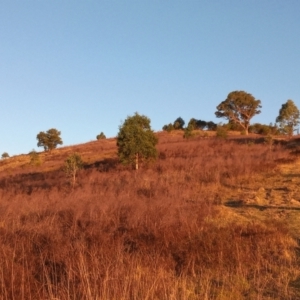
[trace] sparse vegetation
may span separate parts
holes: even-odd
[[[128,117],[121,126],[117,139],[104,139],[100,142],[94,141],[86,144],[60,148],[51,155],[39,154],[34,150],[27,155],[13,157],[0,163],[0,298],[7,299],[175,299],[235,299],[296,299],[300,298],[299,243],[300,226],[299,149],[300,140],[274,136],[273,126],[254,125],[253,129],[269,134],[265,136],[241,136],[237,131],[244,130],[241,125],[230,120],[228,124],[216,126],[213,122],[192,119],[186,128],[175,123],[185,124],[177,119],[170,127],[185,130],[175,130],[170,134],[165,132],[155,133],[151,130],[149,117],[136,114]],[[138,167],[140,163],[152,159],[152,164],[145,164],[142,173],[137,173],[121,165],[118,161]],[[49,151],[57,147],[43,143],[49,139],[38,141]],[[71,179],[72,193],[69,182],[65,178],[66,174]]]
[[[269,134],[270,135],[267,135],[264,139],[265,144],[269,145],[270,149],[271,149],[274,142],[274,140],[273,136]]]
[[[161,135],[158,143],[159,159],[139,176],[133,176],[133,172],[109,160],[102,158],[90,164],[78,174],[73,194],[66,194],[65,174],[59,167],[55,170],[44,172],[52,156],[41,166],[39,173],[31,174],[17,173],[9,177],[0,172],[0,194],[2,200],[0,214],[0,265],[0,293],[4,299],[219,299],[297,299],[299,295],[297,287],[299,272],[297,257],[297,243],[289,231],[288,223],[276,217],[276,212],[262,219],[265,212],[249,207],[249,213],[238,214],[235,209],[224,205],[230,200],[231,204],[243,202],[253,206],[271,205],[261,201],[276,201],[277,205],[284,205],[287,197],[275,198],[275,184],[278,180],[278,162],[291,162],[291,149],[275,142],[271,151],[258,139],[254,139],[251,148],[245,142],[248,138],[239,136],[225,140],[212,138],[206,139],[199,137],[184,141],[182,136]],[[75,149],[79,155],[90,155],[92,148],[97,154],[99,145],[95,142]],[[63,159],[72,149],[65,148],[54,160]],[[104,141],[103,146],[107,151],[116,150],[109,141]],[[291,191],[296,198],[298,185],[296,180]],[[265,189],[255,187],[257,181],[260,187],[265,179]],[[289,192],[282,189],[277,192]]]
[[[81,157],[78,153],[74,153],[70,155],[69,155],[65,162],[64,169],[65,172],[67,176],[71,178],[72,188],[74,189],[76,181],[76,176],[79,170],[82,169],[83,165],[83,162]]]
[[[38,166],[41,164],[41,160],[38,153],[33,149],[30,153],[29,151],[30,163],[31,165]]]

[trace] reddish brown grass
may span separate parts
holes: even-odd
[[[290,157],[289,150],[278,144],[271,149],[267,145],[236,141],[224,141],[215,139],[169,140],[167,136],[162,136],[158,146],[160,155],[157,162],[143,168],[137,172],[119,165],[115,156],[94,161],[86,161],[85,169],[80,172],[74,192],[61,169],[44,172],[43,167],[30,169],[31,173],[0,174],[0,266],[0,299],[293,299],[293,291],[289,284],[297,275],[295,255],[296,244],[281,224],[274,222],[224,222],[221,218],[221,203],[226,200],[226,189],[238,188],[245,182],[254,181],[257,173],[274,171],[277,160],[285,160]],[[77,152],[88,153],[78,146]],[[89,155],[96,157],[92,150]],[[116,151],[111,145],[110,151]]]

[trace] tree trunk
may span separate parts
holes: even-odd
[[[138,153],[136,153],[135,158],[135,169],[138,170]]]
[[[243,126],[244,128],[245,135],[248,135],[249,133],[249,125],[251,124],[247,123],[249,124],[246,124]]]
[[[73,191],[74,190],[76,179],[76,172],[74,169],[73,174],[72,187]]]

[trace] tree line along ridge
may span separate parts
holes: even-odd
[[[172,123],[164,125],[162,129],[168,132],[175,130],[183,130],[185,138],[193,137],[195,130],[206,130],[217,131],[217,135],[221,135],[228,130],[239,131],[247,136],[249,132],[266,135],[275,135],[282,134],[291,136],[300,122],[300,111],[292,100],[287,100],[280,109],[274,125],[273,124],[267,125],[256,123],[252,125],[250,123],[251,119],[256,115],[261,113],[261,101],[245,91],[234,91],[229,93],[226,99],[219,104],[216,108],[215,117],[227,119],[228,123],[219,125],[211,121],[198,120],[194,118],[190,119],[188,124],[185,128],[185,122],[180,116]],[[119,129],[117,137],[118,156],[121,163],[125,165],[131,165],[138,170],[140,162],[148,162],[156,159],[157,155],[156,146],[158,140],[150,126],[151,121],[148,117],[136,113],[132,116],[128,116]],[[52,128],[45,132],[39,132],[36,137],[38,141],[37,146],[43,147],[45,151],[50,152],[58,146],[63,144],[61,136],[61,132],[54,128]],[[67,160],[76,166],[76,172],[82,163],[79,157],[75,156]],[[33,161],[38,161],[37,154],[34,149],[30,154]],[[99,140],[107,138],[102,131],[95,139]],[[9,154],[5,151],[2,155],[2,159],[9,159]]]

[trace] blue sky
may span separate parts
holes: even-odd
[[[116,137],[120,123],[136,111],[149,117],[153,129],[157,131],[180,116],[187,122],[192,118],[220,122],[225,120],[215,118],[216,107],[233,90],[244,90],[262,101],[262,113],[253,118],[251,122],[269,123],[274,122],[283,103],[291,98],[300,109],[300,1],[296,0],[222,0],[215,1],[165,0],[112,0],[108,1],[94,0],[0,0],[0,155],[5,151],[11,155],[27,153],[33,149],[38,150],[36,136],[39,132],[54,128],[59,129],[65,146],[92,141],[102,131],[109,137]]]

